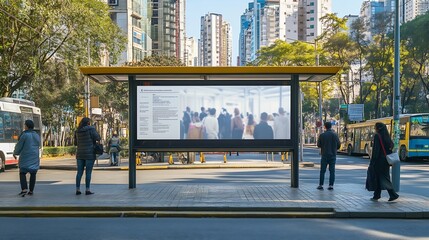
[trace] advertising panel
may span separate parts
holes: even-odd
[[[183,81],[177,83],[158,81],[144,81],[137,85],[136,94],[136,118],[137,134],[136,141],[146,148],[165,146],[177,148],[219,148],[232,147],[249,148],[253,146],[261,146],[262,141],[266,142],[265,146],[283,146],[291,140],[291,87],[284,81],[270,81],[267,86],[265,81],[239,81],[231,82],[221,81],[199,84],[194,81],[190,83]],[[194,146],[197,141],[199,146]]]

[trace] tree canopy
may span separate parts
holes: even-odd
[[[13,92],[22,87],[29,87],[33,84],[54,58],[65,62],[67,66],[71,66],[73,70],[77,70],[76,66],[88,65],[88,54],[92,58],[91,65],[99,65],[101,57],[107,51],[113,63],[125,46],[125,39],[120,29],[110,19],[107,4],[97,0],[19,0],[9,1],[1,0],[0,5],[0,59],[0,96],[10,96]]]

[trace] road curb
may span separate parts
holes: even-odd
[[[429,212],[337,212],[332,208],[287,208],[281,207],[277,208],[273,207],[269,208],[254,208],[248,207],[244,208],[218,207],[116,207],[108,206],[102,207],[54,206],[48,207],[0,207],[0,217],[98,217],[102,218],[109,217],[134,217],[149,218],[166,217],[171,218],[175,217],[190,218],[203,218],[207,217],[220,218],[378,218],[401,219],[429,219]]]

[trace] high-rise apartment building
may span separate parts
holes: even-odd
[[[185,57],[186,36],[185,31],[185,0],[151,0],[152,8],[152,27],[151,31],[152,35],[152,54],[173,57],[175,57],[184,61]]]
[[[184,62],[186,66],[198,66],[198,39],[197,41],[194,37],[190,37],[186,39],[185,55]]]
[[[253,28],[252,19],[253,14],[251,10],[248,10],[251,8],[248,8],[242,16],[241,14],[240,23],[239,43],[239,47],[238,66],[244,66],[249,62],[251,61],[252,38],[252,32]]]
[[[294,41],[299,40],[298,31],[299,13],[298,8],[299,4],[299,0],[255,0],[249,3],[247,8],[241,17],[241,23],[239,43],[239,55],[238,64],[243,66],[257,58],[258,51],[263,47],[269,46],[277,40]]]
[[[320,35],[323,31],[324,27],[320,19],[327,14],[332,13],[332,4],[331,0],[299,0],[298,29],[298,39],[302,41],[310,42],[314,42],[315,38]]]
[[[107,3],[110,7],[111,18],[125,33],[128,39],[126,49],[122,54],[118,64],[120,65],[126,62],[140,61],[146,56],[151,55],[151,49],[152,47],[150,27],[151,13],[151,6],[148,0],[129,0],[125,1],[113,0],[106,0]]]
[[[378,14],[386,13],[386,9],[392,9],[391,5],[386,6],[384,0],[367,0],[362,3],[361,12],[360,10],[360,15],[363,19],[363,20],[366,25],[367,32],[366,34],[368,39],[372,39],[372,35],[376,32],[374,32],[374,28],[376,23],[376,18]],[[392,2],[388,1],[389,5]]]
[[[199,66],[231,66],[232,62],[232,37],[230,24],[224,21],[221,14],[209,13],[201,17],[201,26],[200,37],[198,46],[199,48],[198,52]]]
[[[402,19],[405,22],[411,21],[419,15],[425,14],[429,9],[429,0],[406,0],[404,6],[404,12],[401,11],[401,13],[405,13]]]

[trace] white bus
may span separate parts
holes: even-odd
[[[41,128],[42,130],[41,113],[39,108],[35,107],[34,102],[28,100],[9,98],[0,98],[0,162],[1,160],[0,170],[4,171],[7,165],[18,165],[18,160],[13,157],[13,151],[19,136],[24,129],[24,124],[25,120],[33,120],[34,124],[34,130],[42,137]]]

